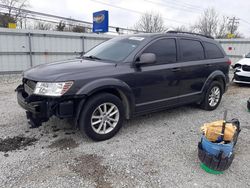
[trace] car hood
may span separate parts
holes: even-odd
[[[67,81],[67,78],[72,77],[72,75],[80,74],[84,73],[93,74],[94,71],[98,71],[106,69],[106,68],[115,67],[116,63],[110,63],[98,61],[82,59],[72,59],[74,60],[70,60],[57,62],[46,64],[42,64],[29,69],[25,71],[24,70],[23,77],[25,78],[36,81]]]
[[[250,58],[244,58],[240,60],[235,64],[248,65],[250,66]]]

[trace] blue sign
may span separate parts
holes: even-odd
[[[109,20],[108,15],[108,11],[104,10],[100,11],[93,13],[93,32],[97,33],[102,32],[108,32],[108,24]]]

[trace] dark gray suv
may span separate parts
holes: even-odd
[[[103,43],[94,48],[81,57],[76,59],[48,64],[43,64],[32,68],[23,72],[23,83],[16,88],[17,94],[18,102],[25,110],[30,123],[33,127],[37,127],[54,115],[60,118],[74,118],[76,126],[94,140],[103,140],[108,139],[115,135],[121,127],[125,118],[129,119],[136,116],[168,108],[191,103],[196,103],[206,110],[212,110],[216,109],[220,102],[223,94],[226,90],[229,81],[228,77],[230,62],[220,45],[212,38],[191,33],[170,32],[163,34],[141,34],[117,37]]]

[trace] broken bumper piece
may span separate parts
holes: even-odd
[[[26,93],[24,88],[23,85],[19,85],[16,90],[17,94],[17,99],[18,103],[22,108],[26,110],[26,116],[28,120],[29,118],[29,124],[30,124],[32,128],[38,127],[42,125],[42,123],[48,121],[50,117],[54,115],[60,118],[69,118],[73,117],[74,109],[74,101],[70,99],[66,99],[64,100],[56,98],[43,97],[31,94]]]

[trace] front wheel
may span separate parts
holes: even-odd
[[[123,105],[121,101],[117,96],[107,93],[103,93],[92,96],[83,107],[84,108],[81,114],[79,122],[80,128],[81,131],[86,133],[91,139],[98,141],[106,140],[112,137],[118,132],[121,127],[123,123],[124,117],[124,109]]]
[[[217,108],[221,101],[222,96],[223,92],[222,85],[220,82],[216,81],[215,81],[211,83],[211,84],[206,92],[205,96],[201,104],[201,107],[206,110],[211,111]]]

